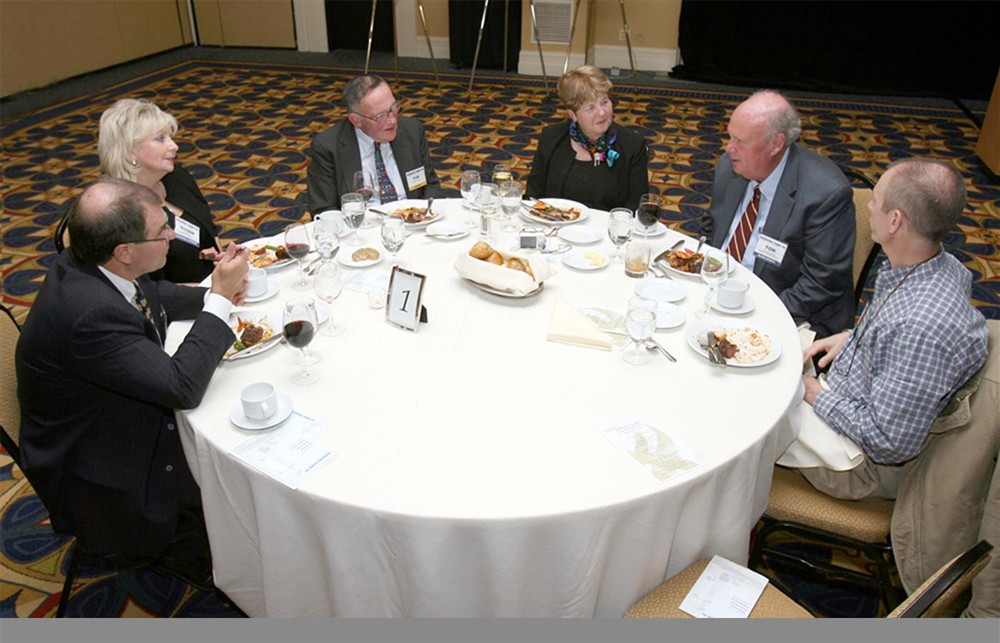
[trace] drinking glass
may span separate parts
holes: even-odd
[[[406,237],[405,222],[401,217],[384,217],[382,224],[381,233],[382,243],[386,250],[390,252],[391,261],[391,265],[397,265],[397,254],[403,245]]]
[[[347,228],[353,232],[347,237],[346,245],[354,247],[359,246],[363,243],[358,232],[362,225],[365,217],[366,206],[362,195],[356,192],[342,194],[341,201],[341,211]]]
[[[712,296],[717,286],[725,279],[728,274],[728,265],[729,257],[728,253],[718,251],[705,247],[703,250],[704,256],[702,262],[700,274],[703,282],[709,287],[709,291],[706,297],[704,309],[696,314],[699,317],[703,317],[708,314]]]
[[[509,180],[498,183],[501,202],[501,208],[506,215],[511,217],[518,213],[521,206],[523,191],[521,183],[513,180]]]
[[[514,178],[510,163],[498,163],[494,165],[492,176],[492,182],[498,184],[508,181],[512,181]]]
[[[297,261],[299,268],[299,277],[292,287],[296,290],[305,290],[309,289],[309,285],[302,260],[308,255],[311,249],[310,244],[310,237],[308,229],[304,223],[294,223],[286,228],[284,235],[285,248],[289,255]]]
[[[327,323],[321,327],[320,334],[327,336],[337,336],[342,334],[347,330],[343,325],[335,323],[333,315],[332,302],[342,293],[343,287],[341,272],[337,265],[331,261],[324,260],[316,271],[314,279],[314,288],[317,295],[328,305],[329,319]]]
[[[361,195],[366,204],[373,199],[374,191],[374,181],[371,172],[360,170],[353,174],[352,190]]]
[[[481,183],[475,199],[475,204],[480,213],[480,236],[488,240],[491,235],[491,226],[494,216],[499,208],[500,197],[499,196],[499,187],[494,183]]]
[[[645,341],[651,337],[655,329],[656,312],[647,308],[635,307],[628,311],[626,318],[626,329],[632,342],[632,346],[623,351],[623,359],[627,362],[634,365],[643,365],[649,363],[650,357],[645,347]]]
[[[306,385],[316,382],[319,378],[318,374],[308,369],[308,364],[305,358],[305,349],[313,339],[317,324],[317,316],[314,301],[310,298],[295,298],[286,302],[283,312],[283,330],[285,339],[290,345],[299,349],[302,356],[300,363],[301,369],[291,378],[293,383],[297,385]]]
[[[650,235],[654,230],[659,218],[660,202],[659,196],[655,194],[643,194],[640,199],[636,215],[639,223],[642,227],[646,236]]]
[[[462,197],[464,201],[463,206],[467,209],[474,209],[474,203],[481,181],[480,173],[476,170],[467,170],[462,172],[460,188]]]
[[[635,222],[635,218],[632,211],[627,208],[620,207],[618,208],[613,208],[610,212],[608,223],[608,231],[609,237],[614,245],[614,251],[611,260],[617,263],[622,263],[624,259],[622,248],[632,238]]]
[[[318,219],[314,222],[313,235],[317,248],[318,253],[324,262],[332,260],[338,253],[340,246],[340,239],[338,221],[330,219]]]

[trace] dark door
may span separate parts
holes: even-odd
[[[331,51],[339,49],[367,50],[372,4],[371,0],[325,0],[328,46]],[[393,38],[394,28],[393,4],[392,0],[377,0],[375,21],[372,42],[372,51],[394,52]]]
[[[493,0],[489,3],[477,65],[479,69],[503,69],[504,15],[509,7],[506,71],[517,71],[521,39],[521,16],[522,4],[521,0]],[[449,0],[449,30],[450,60],[459,68],[471,68],[474,59],[484,5],[484,0]]]

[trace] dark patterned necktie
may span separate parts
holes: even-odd
[[[760,198],[761,194],[759,184],[754,190],[752,198],[741,218],[727,248],[730,255],[734,258],[741,263],[750,237],[752,233],[758,216]]]
[[[163,343],[159,328],[148,302],[141,288],[137,282],[133,282],[135,286],[135,291],[134,302],[144,314],[153,326],[161,345]]]
[[[383,204],[398,200],[398,196],[396,191],[387,172],[381,151],[381,143],[375,141],[374,148],[374,155],[376,171],[378,177],[378,181],[380,201]]]

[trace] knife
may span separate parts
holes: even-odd
[[[662,261],[666,261],[667,257],[670,252],[675,251],[683,246],[686,240],[681,239],[668,249],[660,253],[654,260],[655,263],[658,263]]]
[[[267,347],[274,343],[283,339],[284,337],[283,333],[275,333],[269,338],[250,347],[222,359],[225,361],[230,361],[246,358],[260,353]]]

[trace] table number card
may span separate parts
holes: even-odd
[[[416,332],[420,322],[426,321],[426,315],[423,311],[422,303],[422,294],[426,277],[422,275],[395,266],[392,270],[388,291],[386,307],[386,321],[390,324],[406,330]]]

